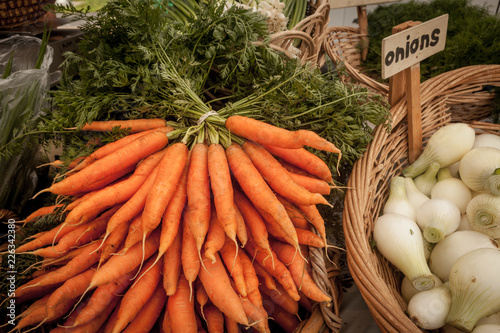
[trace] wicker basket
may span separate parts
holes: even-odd
[[[401,170],[408,165],[408,127],[406,121],[407,110],[405,98],[391,108],[392,116],[392,131],[388,132],[384,126],[378,126],[375,130],[373,139],[363,157],[355,163],[347,185],[349,189],[346,193],[343,221],[348,267],[377,324],[383,332],[422,332],[405,314],[406,305],[399,292],[403,275],[371,246],[373,226],[387,198],[391,178],[401,174]],[[421,86],[422,116],[422,134],[425,142],[437,129],[450,122],[458,121],[470,123],[475,127],[499,133],[500,125],[485,124],[478,122],[484,118],[484,106],[491,102],[491,94],[485,95],[482,89],[485,85],[500,86],[500,64],[486,66],[470,66],[446,73],[426,81]],[[458,105],[463,107],[452,108]]]
[[[47,13],[45,6],[49,4],[54,4],[56,0],[0,0],[0,29],[10,28],[34,22]]]

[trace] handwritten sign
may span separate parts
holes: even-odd
[[[382,40],[382,78],[385,79],[392,76],[397,73],[416,64],[429,57],[441,51],[445,48],[448,22],[448,14],[446,14],[387,37]]]
[[[370,5],[393,2],[398,2],[402,0],[329,0],[328,2],[330,6],[331,9],[338,9],[343,8],[360,6],[369,5]]]

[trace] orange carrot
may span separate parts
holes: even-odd
[[[57,318],[57,310],[58,304],[66,302],[76,298],[80,296],[85,292],[90,281],[95,271],[94,269],[90,268],[84,272],[77,275],[65,281],[63,285],[53,292],[47,301],[45,307],[47,314],[47,318]]]
[[[290,202],[288,200],[281,196],[277,195],[278,200],[282,203],[286,210],[293,224],[296,228],[305,229],[309,229],[310,227],[310,223],[302,213],[298,207]]]
[[[181,258],[183,274],[186,280],[188,281],[192,296],[192,285],[198,276],[200,271],[201,263],[200,258],[196,244],[195,240],[191,232],[191,228],[189,228],[189,221],[191,218],[191,211],[189,210],[184,211],[184,216],[182,228],[183,232],[182,239],[182,249]]]
[[[329,195],[331,191],[331,188],[329,184],[323,180],[294,173],[293,172],[289,172],[290,177],[292,178],[294,182],[301,186],[310,192],[319,194],[324,195]]]
[[[191,158],[187,181],[187,202],[189,209],[189,218],[184,226],[189,228],[194,239],[196,248],[201,261],[201,250],[207,234],[210,223],[211,215],[210,186],[208,163],[208,147],[202,143],[196,143],[191,152]],[[190,281],[189,277],[186,274],[186,278]]]
[[[119,301],[118,297],[112,301],[112,302],[102,313],[91,321],[85,324],[71,328],[70,329],[61,327],[62,328],[61,333],[94,333],[101,332],[104,328],[105,325],[108,321],[112,312],[116,307],[116,305]]]
[[[186,163],[189,151],[186,145],[182,143],[175,143],[169,146],[158,167],[158,173],[151,189],[147,196],[142,216],[143,242],[148,234],[157,228],[160,223],[162,218],[169,203],[175,192]]]
[[[297,291],[297,288],[293,279],[290,272],[283,262],[277,259],[276,254],[272,252],[275,259],[273,265],[270,261],[266,261],[267,255],[262,251],[258,251],[252,242],[251,238],[245,247],[245,249],[248,253],[250,257],[255,258],[256,261],[269,273],[284,287],[287,292],[293,299],[297,300],[300,298]]]
[[[260,292],[265,295],[271,299],[273,303],[278,305],[291,314],[298,315],[299,309],[299,302],[291,298],[286,292],[280,284],[277,284],[277,290],[273,290],[269,289],[262,283],[259,287]]]
[[[148,301],[137,314],[135,317],[123,332],[126,333],[150,332],[153,327],[160,316],[161,312],[165,305],[167,298],[167,296],[161,284],[158,284],[153,294]]]
[[[241,324],[246,325],[250,324],[247,318],[242,304],[239,297],[233,289],[229,278],[218,254],[216,254],[216,262],[206,262],[206,269],[200,270],[199,277],[212,303],[220,309],[225,314],[233,320]]]
[[[270,246],[268,240],[268,233],[265,221],[252,203],[240,190],[234,189],[234,200],[236,205],[243,217],[246,225],[249,230],[249,234],[254,240],[258,248],[262,249],[267,252],[271,253]]]
[[[171,324],[169,314],[167,309],[165,309],[162,322],[161,329],[160,333],[171,333]]]
[[[272,189],[295,204],[305,205],[322,204],[330,205],[326,199],[321,195],[317,193],[311,193],[295,182],[283,166],[262,146],[250,141],[246,141],[242,146],[243,149],[248,155],[255,166],[259,171]]]
[[[334,153],[341,153],[339,149],[334,145],[313,132],[305,130],[291,131],[268,124],[258,120],[242,116],[235,115],[229,117],[224,124],[232,133],[253,141],[266,145],[270,145],[283,148],[296,149],[306,146]]]
[[[80,130],[87,131],[94,131],[101,132],[110,131],[117,127],[121,129],[128,129],[130,133],[135,133],[151,129],[155,129],[166,126],[166,123],[164,119],[156,118],[150,119],[144,119],[122,120],[114,120],[98,121],[94,121],[90,123],[86,123]]]
[[[168,127],[164,127],[141,132],[135,134],[127,135],[113,142],[107,144],[99,148],[89,155],[82,161],[70,171],[71,173],[83,169],[96,161],[129,144],[133,141],[140,137],[150,133],[154,131],[158,131],[167,133],[174,129]]]
[[[35,221],[42,216],[52,213],[58,208],[62,206],[63,206],[63,204],[59,204],[57,205],[45,206],[40,208],[28,215],[24,221],[26,222],[24,223],[30,223]]]
[[[221,144],[214,143],[209,146],[208,151],[208,169],[210,177],[210,183],[214,197],[214,203],[218,219],[228,236],[233,242],[237,243],[236,239],[238,227],[238,223],[236,217],[236,213],[234,208],[233,191],[229,166],[224,148]]]
[[[221,224],[219,222],[215,210],[211,210],[211,218],[207,235],[206,240],[204,244],[204,257],[208,258],[209,260],[214,261],[215,259],[215,253],[217,252],[224,246],[226,234]]]
[[[72,210],[68,215],[66,221],[78,221],[87,211],[101,211],[105,209],[127,200],[140,188],[165,154],[166,150],[164,149],[149,156],[139,163],[133,174],[125,180],[109,186],[107,186],[97,192]]]
[[[164,262],[163,265],[163,285],[167,295],[170,296],[175,294],[181,270],[181,264],[182,242],[182,233],[178,232],[175,237],[170,247],[166,251],[163,257]]]
[[[275,146],[269,145],[264,145],[265,148],[272,154],[304,170],[312,175],[314,175],[327,182],[328,183],[332,183],[333,181],[331,172],[328,166],[321,158],[307,150],[303,148],[293,149],[280,148]]]
[[[133,272],[124,275],[115,281],[98,287],[94,292],[87,302],[87,306],[83,307],[74,319],[74,326],[84,325],[90,322],[106,311],[107,308],[116,300],[120,299],[119,297],[129,286],[133,277]]]
[[[247,298],[255,305],[262,308],[262,298],[259,289],[259,284],[260,284],[255,268],[256,262],[252,263],[251,259],[248,256],[244,251],[240,251],[238,255],[242,263],[243,273],[244,278],[247,292]]]
[[[277,285],[278,285],[275,281],[273,276],[262,267],[258,262],[254,262],[253,264],[255,272],[259,279],[263,281],[263,283],[268,289],[273,290],[277,290]]]
[[[205,310],[205,314],[207,325],[207,331],[210,333],[224,333],[224,317],[221,311],[216,307],[212,305],[208,305]]]
[[[141,243],[136,244],[123,255],[117,255],[113,256],[96,271],[88,288],[96,287],[108,283],[117,279],[121,276],[133,270],[139,266],[144,258],[144,260],[149,258],[158,249],[159,243],[159,230],[154,230],[145,242],[144,251]]]
[[[170,327],[172,333],[191,333],[189,332],[197,333],[197,326],[194,302],[191,298],[189,284],[182,274],[179,279],[178,286],[175,294],[169,297],[167,301],[167,309],[170,319]]]
[[[241,247],[244,247],[247,241],[248,241],[248,237],[246,224],[244,219],[236,204],[234,203],[233,202],[237,224],[237,228],[236,232],[238,240],[240,241]]]
[[[115,229],[101,244],[100,247],[101,251],[101,255],[98,266],[99,267],[110,258],[113,254],[117,253],[122,246],[125,240],[128,233],[128,229],[129,225],[132,221],[131,220],[121,225],[123,227]]]
[[[197,279],[195,284],[196,294],[196,300],[199,306],[202,317],[206,320],[204,312],[204,307],[209,303],[209,299],[205,289],[199,279]]]
[[[139,242],[143,239],[142,216],[143,215],[137,215],[132,221],[129,227],[126,239],[125,238],[124,246],[123,246],[120,251],[120,255],[125,253],[133,246]]]
[[[280,260],[287,265],[295,283],[308,298],[318,302],[330,302],[331,298],[316,285],[307,271],[305,266],[305,262],[303,258],[298,256],[294,256],[294,249],[288,244],[277,241],[272,241],[271,245]]]
[[[265,301],[264,299],[265,309],[268,314],[272,319],[273,317],[273,321],[279,325],[283,330],[284,332],[288,333],[292,333],[296,330],[300,323],[297,316],[291,314],[286,311],[278,305],[273,303],[271,299],[264,295]]]
[[[42,276],[42,278],[36,283],[27,286],[23,288],[21,285],[16,291],[16,297],[21,297],[25,293],[30,293],[33,287],[41,288],[65,281],[72,277],[77,275],[87,270],[99,260],[100,251],[95,251],[99,245],[99,242],[94,242],[84,248],[86,249],[65,265]]]
[[[268,315],[266,311],[265,311],[263,307],[259,307],[255,305],[247,298],[243,297],[241,300],[246,315],[252,328],[258,332],[265,333],[269,333],[271,332],[269,328],[268,321]]]
[[[118,313],[118,317],[113,328],[113,332],[120,332],[125,329],[129,323],[131,323],[155,292],[159,284],[162,294],[166,295],[160,283],[163,262],[161,261],[153,266],[154,260],[154,256],[147,261],[142,269],[142,273],[147,272],[135,283],[127,290],[120,303]]]
[[[313,225],[320,236],[323,240],[325,244],[329,244],[327,242],[326,233],[326,229],[324,221],[319,211],[315,205],[311,205],[307,206],[297,206],[311,224]]]
[[[243,270],[242,263],[237,250],[237,244],[235,244],[227,237],[224,245],[219,252],[223,260],[225,265],[233,279],[235,283],[236,289],[240,295],[246,297],[247,293]]]
[[[114,325],[117,319],[118,310],[119,308],[118,303],[114,308],[111,313],[108,317],[105,324],[104,323],[102,330],[99,332],[102,333],[111,333]]]
[[[257,209],[261,209],[272,215],[274,219],[278,222],[283,230],[298,244],[298,241],[294,226],[287,214],[286,210],[276,197],[250,159],[240,146],[236,144],[233,144],[226,149],[229,164],[232,171],[246,195],[250,199]]]
[[[50,187],[41,191],[37,194],[44,192],[50,192],[56,194],[69,194],[79,192],[85,186],[96,182],[116,172],[116,170],[122,170],[137,164],[140,160],[164,148],[168,144],[168,139],[165,133],[155,131],[138,138],[127,145],[100,159],[79,172],[71,175],[59,182],[54,184]]]
[[[240,333],[240,331],[238,323],[233,320],[226,315],[224,314],[224,320],[226,331],[228,333]]]

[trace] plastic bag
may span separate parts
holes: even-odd
[[[36,157],[39,151],[39,145],[34,137],[22,135],[34,130],[36,122],[47,105],[46,95],[49,87],[49,68],[53,58],[53,48],[47,46],[40,69],[35,69],[36,63],[42,42],[39,38],[28,36],[15,36],[0,41],[0,145],[2,153],[0,157],[0,207],[19,212],[33,194],[37,184],[38,178],[35,171],[36,165]],[[12,69],[9,76],[5,80],[1,78],[7,67],[12,56]],[[10,144],[4,149],[13,139],[16,144]]]

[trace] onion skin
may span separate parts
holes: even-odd
[[[450,272],[449,281],[450,289],[452,296],[452,306],[445,322],[465,332],[471,332],[479,319],[500,311],[500,285],[499,281],[500,271],[500,249],[482,248],[472,251],[460,257],[453,265]]]
[[[496,196],[488,193],[481,193],[474,197],[467,205],[466,213],[470,226],[475,230],[483,233],[493,238],[500,238],[500,196]]]
[[[412,297],[408,305],[408,313],[411,320],[419,327],[425,329],[432,330],[442,328],[446,323],[446,318],[451,307],[451,293],[447,283],[429,290],[420,292]]]
[[[464,156],[460,162],[459,169],[460,176],[463,182],[473,191],[484,193],[490,193],[497,196],[500,196],[500,176],[498,173],[500,166],[500,150],[492,147],[479,147],[471,150]]]

